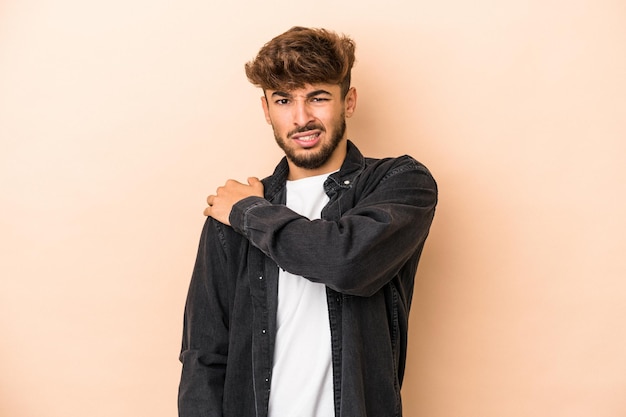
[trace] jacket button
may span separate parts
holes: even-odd
[[[349,185],[350,183],[350,181],[349,180],[345,180],[344,183],[345,185]]]

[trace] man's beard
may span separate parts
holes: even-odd
[[[321,149],[317,151],[307,151],[305,155],[300,155],[293,149],[287,146],[286,142],[291,135],[311,130],[318,129],[325,133],[327,131],[318,125],[310,125],[287,134],[287,139],[281,138],[274,128],[274,134],[276,142],[284,152],[288,160],[298,167],[311,170],[319,168],[325,164],[331,157],[343,138],[346,130],[346,124],[345,117],[342,116],[339,122],[334,125],[334,133],[330,140],[322,145]]]

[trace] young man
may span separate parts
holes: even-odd
[[[437,187],[427,168],[408,156],[383,159],[365,158],[347,138],[345,120],[356,110],[357,92],[349,83],[354,57],[354,41],[329,31],[296,27],[268,42],[245,68],[250,81],[263,89],[262,106],[267,121],[273,128],[275,139],[286,155],[271,176],[261,181],[251,176],[245,184],[230,180],[207,199],[206,220],[186,303],[181,359],[183,367],[179,393],[179,414],[183,417],[207,416],[222,417],[389,417],[402,415],[400,393],[406,357],[408,317],[417,265],[432,221],[437,200]]]

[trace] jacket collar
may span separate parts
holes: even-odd
[[[347,152],[346,157],[339,171],[331,174],[325,184],[325,188],[327,192],[338,187],[341,188],[349,188],[356,177],[361,173],[365,166],[365,159],[357,147],[349,139],[347,142]],[[289,170],[286,157],[283,157],[275,169],[274,173],[270,176],[262,180],[265,188],[265,195],[268,200],[272,201],[276,195],[284,189]]]

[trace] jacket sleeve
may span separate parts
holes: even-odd
[[[182,346],[180,357],[183,366],[179,388],[178,405],[180,417],[222,417],[222,403],[228,348],[228,312],[225,252],[220,239],[221,224],[210,218],[205,223],[200,241],[197,257],[191,280],[185,307]]]
[[[354,181],[354,186],[360,189],[350,195],[358,197],[357,201],[347,201],[342,204],[351,208],[342,213],[337,220],[308,220],[282,205],[276,205],[258,197],[249,197],[239,202],[234,206],[229,219],[234,229],[247,237],[249,241],[277,263],[281,268],[315,282],[320,282],[341,293],[360,296],[370,296],[387,283],[416,251],[420,251],[428,234],[437,201],[437,185],[428,170],[410,157],[403,157],[380,167],[384,172]]]

